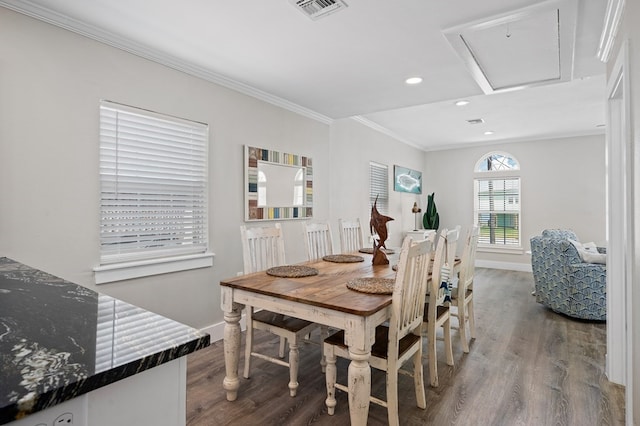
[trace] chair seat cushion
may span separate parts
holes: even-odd
[[[389,327],[382,325],[376,328],[376,339],[371,352],[372,356],[383,359],[387,359]],[[421,339],[421,337],[413,334],[409,334],[400,340],[398,357],[400,357],[414,344]],[[342,330],[325,339],[325,342],[332,345],[341,347],[346,349],[347,347],[344,342],[344,331]]]
[[[264,310],[261,310],[253,313],[253,320],[267,324],[293,332],[298,332],[314,323],[308,321]]]

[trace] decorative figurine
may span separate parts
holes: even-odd
[[[377,196],[371,210],[370,231],[373,235],[377,235],[379,239],[373,238],[373,258],[372,263],[375,265],[383,265],[390,264],[385,252],[381,250],[382,248],[386,249],[385,242],[388,236],[387,226],[387,222],[394,220],[393,218],[381,214],[377,209]]]
[[[417,202],[414,202],[414,204],[412,208],[412,213],[414,213],[415,217],[415,227],[414,231],[418,231],[419,227],[418,220],[418,215],[421,211],[421,208],[418,207]]]

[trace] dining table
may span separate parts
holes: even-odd
[[[245,305],[306,320],[345,331],[345,343],[348,347],[351,360],[348,370],[348,381],[350,420],[352,425],[366,425],[368,416],[371,387],[371,371],[369,361],[376,327],[391,318],[392,295],[349,289],[347,283],[361,278],[390,279],[396,278],[392,266],[397,259],[392,253],[389,257],[390,263],[386,265],[373,265],[371,253],[344,253],[345,257],[361,256],[361,261],[342,262],[319,260],[302,263],[297,265],[316,270],[318,274],[301,277],[286,277],[269,275],[266,271],[243,275],[221,280],[221,305],[224,315],[224,336],[225,376],[222,384],[229,402],[237,399],[240,382],[238,373],[241,336],[240,318]]]

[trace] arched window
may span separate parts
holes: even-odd
[[[491,247],[514,248],[521,248],[520,224],[521,220],[520,166],[517,160],[510,154],[503,152],[492,152],[483,156],[476,164],[474,171],[474,223],[480,227],[479,245]]]

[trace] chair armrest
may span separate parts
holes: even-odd
[[[606,264],[594,263],[580,262],[582,263],[572,263],[568,265],[568,273],[571,274],[575,273],[579,271],[585,274],[594,273],[606,273]]]
[[[573,263],[567,266],[567,270],[569,287],[569,293],[581,293],[585,294],[589,293],[598,294],[606,294],[606,265],[602,264],[582,263]]]

